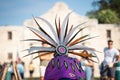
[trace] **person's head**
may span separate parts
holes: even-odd
[[[43,42],[42,41],[42,46],[45,47],[47,47],[47,44]]]
[[[113,46],[113,41],[112,40],[108,40],[108,48],[110,48],[110,50]]]
[[[117,50],[120,52],[120,49]]]
[[[21,63],[21,61],[22,63],[21,58],[18,58],[16,62],[17,63]]]
[[[30,61],[30,64],[32,64],[32,61]]]

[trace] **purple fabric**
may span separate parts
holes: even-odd
[[[79,61],[76,59],[75,59],[62,55],[63,56],[58,56],[52,59],[49,63],[46,69],[45,75],[44,79],[47,80],[58,80],[62,78],[69,78],[73,80],[80,80],[77,78],[81,77],[79,78],[85,78],[85,74],[81,66]],[[66,62],[67,66],[66,68],[65,64]],[[79,68],[76,66],[79,65]],[[54,61],[54,65],[53,63]]]

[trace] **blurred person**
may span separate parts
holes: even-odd
[[[101,74],[101,80],[106,80],[107,78],[107,76],[109,80],[116,80],[114,79],[115,77],[115,70],[114,63],[118,60],[119,54],[118,50],[114,48],[113,47],[113,41],[112,40],[108,40],[108,47],[104,48],[104,59],[102,65],[101,64],[102,68],[100,72]]]
[[[0,73],[2,70],[2,63],[0,61]]]
[[[13,61],[11,61],[9,66],[7,72],[5,80],[14,80],[15,78],[13,67]],[[7,63],[3,66],[6,67],[7,67],[8,63]]]
[[[118,59],[120,62],[120,49],[118,49],[119,53],[119,57]]]
[[[29,65],[29,69],[30,79],[32,79],[34,71],[34,66],[32,60]]]
[[[92,79],[93,73],[93,66],[94,66],[92,61],[91,60],[87,60],[87,58],[81,58],[81,61],[80,59],[82,67],[85,72],[85,77],[86,79],[84,80],[94,80]],[[86,54],[87,54],[89,53],[85,50],[81,53]]]
[[[2,71],[3,66],[2,65],[0,61],[0,74]]]
[[[3,66],[1,62],[0,63],[0,80],[2,76],[2,70],[3,72],[2,68],[3,70]]]
[[[50,59],[53,58],[51,56],[53,55],[49,54],[49,53],[44,55],[44,53],[40,53],[39,55],[40,63],[40,80],[44,80],[45,71]],[[49,46],[45,43],[42,43],[42,47],[44,47]]]
[[[17,68],[19,72],[22,79],[24,79],[24,65],[20,58],[18,58],[17,63]]]

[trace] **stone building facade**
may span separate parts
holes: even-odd
[[[21,40],[28,39],[36,39],[37,37],[26,27],[24,26],[36,27],[37,29],[37,27],[33,19],[29,19],[24,21],[24,25],[22,26],[0,26],[0,31],[1,35],[0,40],[0,61],[3,62],[7,62],[13,60],[15,61],[18,55],[19,53],[19,55],[25,63],[25,77],[27,77],[29,76],[28,67],[29,62],[31,61],[33,57],[37,56],[39,54],[32,55],[28,57],[23,58],[21,57],[29,53],[26,51],[21,51],[28,48],[32,45],[41,45],[41,43],[35,42],[24,42]],[[70,21],[69,26],[73,24],[73,26],[75,26],[81,23],[85,22],[87,23],[81,26],[82,27],[87,26],[89,27],[84,30],[83,30],[79,36],[87,34],[90,34],[90,36],[100,36],[93,39],[87,41],[81,44],[83,44],[87,46],[95,48],[97,50],[102,52],[103,53],[96,53],[99,58],[100,62],[103,60],[103,55],[104,57],[103,50],[103,48],[107,46],[107,41],[108,39],[112,39],[114,42],[114,47],[118,49],[120,49],[120,25],[114,24],[99,24],[97,20],[95,19],[89,19],[89,18],[85,16],[81,16],[75,12],[73,10],[73,12],[70,16]],[[62,22],[64,18],[67,14],[68,13],[72,11],[65,3],[59,2],[58,2],[46,13],[40,16],[46,19],[51,23],[52,23],[53,27],[55,27],[54,24],[56,13],[57,15],[57,21],[60,16],[61,23]],[[33,62],[35,65],[35,71],[34,75],[35,77],[39,77],[39,59],[35,59]],[[96,77],[100,76],[99,73],[99,67],[100,63],[95,64],[94,72]],[[39,24],[45,29],[49,32],[49,27],[45,26],[47,25],[42,22],[43,21],[38,20]],[[51,34],[50,32],[49,34]]]

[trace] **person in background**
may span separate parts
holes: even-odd
[[[119,53],[119,56],[118,61],[120,61],[120,49],[118,49]]]
[[[24,65],[20,58],[18,58],[17,63],[17,68],[19,72],[22,79],[24,79]]]
[[[15,78],[13,67],[13,63],[15,62],[11,61],[9,66],[8,67],[8,68],[5,80],[14,80]],[[7,67],[8,63],[4,65],[6,66],[4,67]]]
[[[90,60],[84,59],[86,58],[81,58],[81,61],[80,59],[82,67],[85,72],[86,79],[84,80],[94,80],[92,79],[93,73],[93,69],[94,65],[92,61]],[[87,54],[89,53],[85,50],[81,53],[86,54]]]
[[[29,65],[29,67],[30,79],[32,79],[34,71],[34,68],[35,70],[32,60]]]
[[[0,80],[2,76],[2,71],[3,67],[0,61]]]
[[[39,55],[40,63],[40,80],[44,80],[45,71],[50,59],[52,58],[53,54],[52,53],[48,54],[50,53],[44,55],[44,53],[40,53]],[[44,47],[49,46],[47,44],[43,43],[42,42],[42,47]]]
[[[115,70],[114,66],[113,66],[116,61],[117,61],[119,57],[119,53],[117,49],[113,48],[113,41],[112,40],[108,40],[108,47],[104,48],[104,59],[101,66],[102,66],[102,68],[100,72],[101,74],[101,80],[106,80],[108,76],[108,79],[111,80],[116,80],[114,79],[115,75]]]

